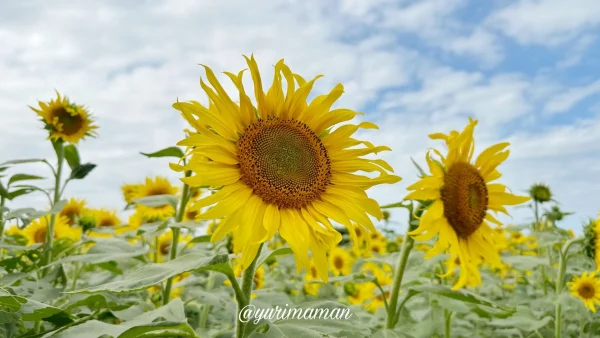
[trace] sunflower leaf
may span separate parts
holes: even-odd
[[[64,156],[71,170],[73,170],[79,166],[80,166],[80,158],[77,147],[72,144],[70,144],[64,147]]]
[[[104,291],[118,293],[142,290],[159,283],[169,278],[185,272],[194,270],[199,271],[206,271],[210,270],[220,272],[227,275],[232,275],[233,271],[229,263],[229,255],[223,254],[207,257],[205,253],[191,253],[164,263],[156,263],[145,265],[125,275],[122,279],[84,289],[66,292],[63,293],[95,293]]]
[[[143,155],[150,158],[159,157],[173,157],[180,158],[184,156],[184,154],[182,150],[178,147],[173,146],[171,147],[165,148],[155,152],[151,153],[145,153],[141,152],[139,153]]]
[[[3,167],[7,165],[18,164],[30,163],[43,162],[46,160],[42,159],[19,159],[17,160],[11,160],[0,164],[0,167]]]
[[[24,189],[20,189],[12,191],[8,194],[7,199],[12,200],[17,197],[23,195],[28,194],[36,190],[28,188],[22,188]]]
[[[279,248],[275,250],[261,254],[258,260],[257,268],[258,267],[260,266],[268,260],[277,256],[284,255],[292,254],[293,253],[292,249],[288,247],[283,247],[285,248]]]
[[[145,206],[150,207],[158,207],[166,205],[171,205],[175,207],[177,206],[178,200],[177,196],[164,194],[165,195],[158,195],[148,196],[140,198],[134,200],[135,203]]]
[[[73,169],[72,170],[69,179],[82,179],[86,177],[96,166],[96,164],[88,163],[77,166]]]
[[[20,174],[14,174],[9,180],[8,185],[10,185],[15,182],[19,181],[30,180],[35,180],[44,179],[44,177],[40,176],[27,174],[23,174],[19,173]]]

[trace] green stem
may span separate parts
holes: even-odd
[[[4,211],[2,211],[0,210],[0,240],[2,240],[4,235],[5,222],[4,217]],[[6,201],[4,196],[3,196],[1,197],[0,198],[0,208],[5,206],[5,203]],[[4,254],[4,250],[0,250],[0,259],[2,259]]]
[[[585,238],[575,238],[566,242],[560,252],[559,258],[558,275],[556,281],[556,293],[557,297],[562,293],[563,285],[563,281],[566,270],[566,263],[568,251],[571,246],[576,243],[582,242]],[[555,338],[561,338],[561,315],[562,307],[559,299],[556,300],[555,315]]]
[[[387,329],[393,329],[395,325],[394,321],[397,309],[398,298],[403,276],[409,256],[414,244],[414,240],[408,233],[414,229],[413,222],[414,219],[412,203],[409,209],[409,221],[404,241],[402,247],[400,257],[394,270],[395,274],[392,289],[387,315],[386,326]]]
[[[535,232],[539,226],[539,221],[538,206],[538,202],[534,200],[534,205],[535,223],[533,229]]]
[[[261,243],[257,251],[257,253],[254,259],[248,268],[244,272],[242,278],[242,282],[241,291],[246,301],[245,303],[238,302],[236,333],[235,338],[243,338],[245,333],[244,332],[246,324],[240,320],[240,313],[244,308],[250,304],[252,289],[254,282],[254,278],[257,262],[263,247],[263,243]]]
[[[209,304],[204,304],[202,310],[201,317],[200,315],[199,327],[202,328],[206,328],[206,326],[208,318],[209,311],[211,307]],[[212,289],[214,285],[215,273],[211,271],[209,273],[206,289],[208,291]]]
[[[188,202],[190,194],[190,187],[184,183],[182,197],[176,217],[176,222],[181,222],[185,213],[186,206]],[[173,260],[177,258],[180,233],[181,228],[177,227],[172,227],[173,237],[170,249],[170,259],[168,260]],[[170,297],[170,293],[172,288],[174,276],[168,279],[164,290],[163,299],[163,306],[169,303]],[[191,171],[187,171],[185,175],[187,177],[191,175]]]
[[[54,189],[53,200],[52,207],[60,200],[61,195],[61,191],[60,187],[62,172],[64,161],[64,143],[60,140],[55,143],[54,147],[56,151],[57,159],[57,169],[55,173],[55,182]],[[52,248],[54,236],[54,227],[56,219],[56,214],[52,214],[46,233],[46,239],[44,248],[45,252],[45,257],[44,261],[46,265],[50,264],[52,260]],[[44,277],[48,270],[46,268],[43,273]]]
[[[451,336],[451,326],[452,312],[447,310],[444,310],[445,316],[445,338],[450,338]]]

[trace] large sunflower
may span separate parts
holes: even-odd
[[[260,244],[272,238],[278,231],[294,251],[298,270],[309,267],[309,250],[315,261],[319,276],[326,281],[328,268],[326,253],[341,240],[341,235],[333,228],[330,219],[351,228],[355,222],[368,231],[376,230],[368,215],[381,219],[383,215],[377,202],[366,195],[365,190],[377,184],[398,182],[400,178],[390,174],[392,168],[382,159],[367,159],[362,156],[390,149],[350,138],[360,128],[378,128],[368,121],[355,125],[348,124],[332,129],[338,124],[350,120],[360,113],[347,109],[329,110],[343,92],[343,85],[337,84],[329,94],[318,96],[307,104],[307,99],[318,76],[309,81],[292,72],[282,60],[275,65],[273,84],[265,94],[256,61],[252,58],[246,60],[253,80],[256,106],[251,102],[242,83],[243,71],[237,74],[226,73],[238,90],[237,103],[228,95],[210,68],[205,67],[207,79],[212,88],[201,80],[201,85],[209,98],[208,108],[195,101],[173,104],[197,131],[178,144],[194,148],[188,166],[171,165],[174,170],[190,169],[196,174],[183,180],[192,187],[206,186],[219,191],[194,203],[196,209],[212,206],[209,210],[199,215],[199,219],[223,219],[211,238],[215,242],[234,230],[238,243],[236,253],[241,253],[241,265],[245,269],[255,257]],[[379,172],[375,178],[354,174],[358,171]],[[284,91],[283,80],[287,83]]]
[[[508,192],[505,185],[490,182],[497,179],[502,175],[495,169],[509,156],[509,151],[505,149],[510,143],[499,143],[484,150],[473,163],[474,147],[473,131],[478,121],[472,119],[462,132],[453,131],[448,135],[439,133],[430,135],[432,139],[444,139],[449,150],[445,157],[438,150],[432,150],[439,156],[438,160],[433,159],[428,151],[426,158],[432,176],[426,176],[416,183],[407,188],[412,191],[405,199],[425,200],[433,202],[421,217],[419,227],[410,233],[418,240],[429,240],[438,235],[437,243],[426,254],[427,259],[448,250],[453,255],[458,256],[460,261],[460,276],[453,289],[457,289],[467,285],[479,285],[481,281],[478,266],[484,262],[496,266],[500,265],[500,259],[494,244],[498,235],[488,223],[502,224],[488,211],[507,213],[504,205],[515,205],[529,201],[529,197],[516,196]]]
[[[597,272],[590,273],[585,272],[580,276],[574,276],[573,281],[568,283],[568,286],[572,295],[582,300],[585,306],[592,312],[596,312],[596,305],[600,305],[600,278],[596,277]]]
[[[45,128],[50,132],[49,138],[53,140],[61,139],[66,142],[77,143],[86,136],[95,136],[95,131],[98,127],[93,124],[93,120],[91,116],[85,108],[70,101],[66,96],[61,96],[57,91],[57,97],[47,102],[39,101],[39,108],[29,107],[33,110],[40,116],[45,124]]]
[[[144,197],[163,195],[175,195],[178,189],[170,183],[168,179],[163,177],[155,177],[154,179],[146,177],[145,184],[139,186],[133,195],[132,201],[133,200]],[[141,205],[136,206],[137,211],[146,218],[164,218],[172,216],[175,214],[175,210],[173,206],[169,204],[153,207]]]
[[[58,214],[68,217],[69,220],[68,225],[74,225],[81,216],[86,209],[85,205],[86,201],[82,199],[71,198],[68,202]]]

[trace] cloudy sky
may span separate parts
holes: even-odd
[[[204,75],[199,63],[209,65],[217,72],[245,69],[242,54],[254,53],[266,78],[271,80],[273,64],[283,57],[294,71],[308,77],[325,74],[315,87],[317,94],[330,90],[338,81],[345,85],[345,93],[337,106],[365,112],[365,119],[378,123],[381,129],[360,135],[374,143],[390,145],[393,151],[383,155],[405,180],[395,185],[373,189],[371,194],[382,203],[398,202],[406,193],[405,187],[417,179],[410,157],[423,164],[426,148],[439,145],[427,139],[429,133],[462,128],[470,115],[480,120],[476,133],[477,150],[500,140],[511,142],[511,157],[501,167],[504,182],[515,192],[524,192],[534,181],[550,184],[563,209],[576,212],[563,225],[579,230],[582,221],[600,212],[600,57],[600,0],[487,0],[379,0],[175,1],[114,1],[78,2],[57,0],[0,2],[0,124],[1,160],[54,156],[40,121],[26,106],[52,97],[55,89],[92,110],[100,127],[98,139],[88,139],[79,146],[82,159],[99,165],[86,180],[69,185],[67,196],[85,197],[92,206],[123,208],[119,186],[155,175],[166,175],[177,183],[177,174],[168,170],[168,160],[143,158],[138,151],[152,151],[174,144],[183,137],[184,121],[170,105],[177,99],[207,101],[199,86],[199,78]],[[45,207],[42,197],[33,195],[13,201],[12,206],[34,205],[39,208]],[[515,209],[512,221],[516,223],[531,219],[530,209]],[[30,166],[20,169],[43,174],[44,167]],[[403,221],[404,214],[396,212],[394,219]]]

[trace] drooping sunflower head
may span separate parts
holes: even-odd
[[[78,218],[82,215],[86,208],[85,205],[86,201],[82,199],[71,198],[63,208],[59,214],[65,216],[69,219],[69,225],[72,225],[76,223]]]
[[[568,286],[572,295],[582,300],[585,306],[592,312],[596,312],[596,305],[600,305],[600,278],[596,277],[596,272],[591,273],[585,272],[580,276],[574,276],[573,281],[568,283]]]
[[[552,193],[550,187],[547,185],[542,183],[538,183],[531,186],[529,190],[529,194],[532,199],[537,202],[542,203],[548,202],[552,200]]]
[[[338,85],[328,94],[318,96],[309,103],[307,99],[318,76],[309,81],[292,72],[282,60],[275,65],[273,83],[265,94],[256,61],[252,58],[246,58],[254,85],[255,103],[251,101],[242,82],[243,71],[237,74],[225,73],[238,90],[233,99],[224,89],[210,68],[205,67],[208,85],[201,79],[201,85],[210,100],[207,107],[195,101],[173,104],[196,131],[178,144],[190,148],[191,158],[187,166],[171,165],[176,170],[191,170],[195,175],[183,180],[192,187],[205,186],[219,191],[195,202],[191,208],[201,211],[205,207],[213,207],[199,214],[199,219],[222,219],[212,238],[214,242],[235,230],[235,253],[242,255],[241,265],[246,268],[255,256],[260,244],[272,238],[277,231],[294,251],[298,270],[309,267],[310,252],[323,279],[327,278],[327,253],[342,239],[331,223],[332,219],[350,229],[359,226],[363,231],[375,231],[370,217],[383,218],[379,205],[367,196],[365,190],[377,184],[398,182],[400,178],[390,174],[392,168],[382,160],[362,157],[390,148],[377,146],[350,137],[360,128],[377,128],[374,124],[366,122],[355,125],[347,124],[334,128],[339,124],[355,117],[358,113],[348,109],[330,109],[343,92],[343,85]],[[356,174],[357,171],[378,172],[379,176],[375,178]]]
[[[161,176],[153,178],[146,178],[145,184],[141,185],[133,195],[133,200],[144,197],[163,195],[176,195],[178,189],[170,183],[167,178]],[[152,207],[139,204],[136,206],[136,210],[146,218],[164,218],[172,216],[175,214],[175,210],[172,205],[168,204]]]
[[[490,183],[502,176],[496,168],[509,156],[509,151],[504,149],[510,144],[505,142],[493,145],[481,152],[477,158],[473,160],[475,143],[473,137],[474,128],[477,124],[477,120],[471,120],[462,132],[454,131],[447,135],[440,133],[429,135],[433,139],[440,139],[445,141],[448,150],[445,156],[437,150],[433,151],[437,158],[433,158],[428,151],[426,159],[431,174],[422,178],[407,189],[413,191],[405,198],[424,201],[431,203],[420,219],[419,227],[410,233],[418,240],[428,241],[437,235],[437,242],[426,254],[427,259],[448,250],[451,255],[457,255],[460,260],[460,276],[453,288],[457,289],[466,285],[480,284],[479,265],[484,262],[493,265],[500,265],[498,251],[489,249],[494,247],[495,238],[498,234],[490,227],[489,223],[501,224],[489,211],[507,213],[504,205],[515,205],[528,201],[529,197],[516,196],[507,191],[507,187],[498,183]]]
[[[590,220],[584,227],[584,251],[587,257],[595,261],[597,267],[600,269],[600,217],[596,220]]]
[[[40,116],[45,124],[45,129],[50,130],[49,138],[53,140],[60,140],[76,144],[87,135],[92,137],[96,135],[95,131],[98,127],[94,125],[92,117],[85,108],[70,101],[66,96],[61,96],[57,91],[57,97],[47,102],[39,101],[39,108],[29,107],[33,110]]]

